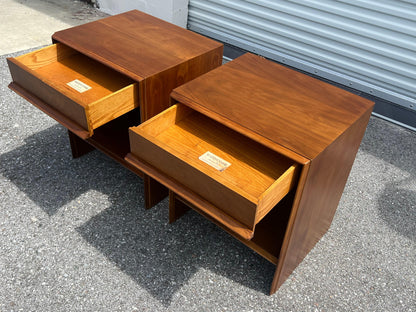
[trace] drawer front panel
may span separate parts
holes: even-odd
[[[132,154],[157,168],[164,173],[190,189],[205,199],[237,220],[251,228],[255,226],[256,205],[245,198],[234,192],[188,164],[153,143],[145,138],[131,131],[130,132],[130,145]]]

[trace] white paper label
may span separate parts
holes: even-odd
[[[207,152],[200,156],[199,159],[212,167],[222,172],[223,171],[231,165],[232,164],[228,162],[219,157],[212,153],[208,151]]]
[[[82,93],[92,88],[88,85],[77,79],[74,80],[66,84],[80,93]]]

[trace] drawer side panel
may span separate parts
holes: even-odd
[[[288,194],[290,190],[296,186],[298,179],[298,174],[300,165],[292,165],[284,174],[275,181],[263,195],[260,199],[259,202],[256,220],[256,223],[260,222],[270,211],[283,198]]]
[[[90,104],[86,109],[86,114],[88,117],[89,124],[91,129],[95,129],[100,126],[130,111],[139,106],[139,89],[136,84],[132,84],[100,100]]]

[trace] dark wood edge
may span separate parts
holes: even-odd
[[[179,200],[179,196],[175,194],[172,190],[169,190],[169,222],[170,224],[174,222],[183,216],[190,208],[187,204],[182,201]]]
[[[93,146],[86,141],[80,138],[69,130],[67,130],[71,149],[73,159],[81,157],[86,154],[95,149]]]
[[[289,244],[292,237],[292,233],[296,219],[300,202],[309,171],[311,162],[310,161],[307,165],[303,166],[300,176],[298,184],[296,193],[292,207],[292,211],[289,218],[288,224],[284,238],[281,248],[279,256],[279,260],[277,265],[272,283],[270,290],[270,295],[274,294],[277,290],[283,283],[281,280],[281,276],[282,270],[288,249]]]
[[[149,209],[153,207],[161,201],[168,196],[169,192],[167,188],[163,185],[154,179],[142,172],[144,186],[145,202],[145,209]],[[130,164],[129,163],[129,167],[134,167],[136,171],[137,170],[139,170],[134,166]],[[127,164],[126,160],[123,161]]]
[[[226,227],[231,231],[240,236],[246,240],[252,239],[254,235],[254,229],[250,229],[199,196],[178,182],[162,173],[157,169],[136,157],[129,152],[125,158],[126,162],[139,169],[180,196],[190,203],[195,210],[209,216]]]
[[[14,82],[11,82],[8,87],[39,109],[45,113],[82,139],[86,139],[90,137],[90,133],[75,122],[70,119],[55,109],[50,106],[42,100],[36,96],[29,92],[18,84]]]

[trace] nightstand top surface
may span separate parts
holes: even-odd
[[[282,147],[298,154],[308,159],[313,159],[320,153],[366,112],[373,107],[374,103],[361,97],[324,82],[255,55],[248,53],[175,89],[172,94],[173,98],[205,114],[226,124],[230,127],[249,136],[264,139],[262,143],[277,150]]]
[[[57,32],[53,35],[53,39],[71,47],[125,74],[138,81],[143,80],[162,71],[166,70],[221,46],[222,44],[182,28],[136,10],[113,16]]]

